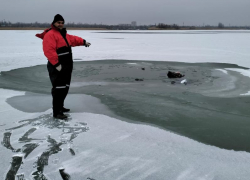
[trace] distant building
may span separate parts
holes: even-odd
[[[136,21],[132,21],[131,24],[131,26],[136,27],[134,26],[138,26],[137,25]]]

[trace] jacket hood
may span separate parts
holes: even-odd
[[[59,29],[52,24],[51,23],[51,28],[49,28],[45,29],[43,33],[38,34],[34,35],[39,38],[43,39],[46,33],[50,31],[52,29],[58,30],[59,32]]]

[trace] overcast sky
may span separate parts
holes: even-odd
[[[4,20],[12,22],[52,22],[54,15],[58,13],[62,15],[66,22],[97,23],[109,24],[130,23],[132,21],[136,21],[138,25],[160,23],[184,25],[218,25],[219,21],[226,25],[250,25],[250,0],[0,0],[0,21]]]

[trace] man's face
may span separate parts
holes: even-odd
[[[62,29],[64,25],[64,21],[58,21],[53,24],[57,27],[57,28]]]

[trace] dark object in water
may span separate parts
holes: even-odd
[[[58,170],[60,171],[59,172],[63,180],[70,180],[70,175],[64,171],[66,169],[62,168]]]
[[[145,68],[140,68],[143,70],[145,70]]]
[[[171,81],[171,84],[175,84],[175,81]]]
[[[143,79],[136,78],[135,81],[143,81]]]
[[[176,72],[168,71],[168,75],[167,73],[168,78],[180,78],[186,76],[181,74],[182,73]]]

